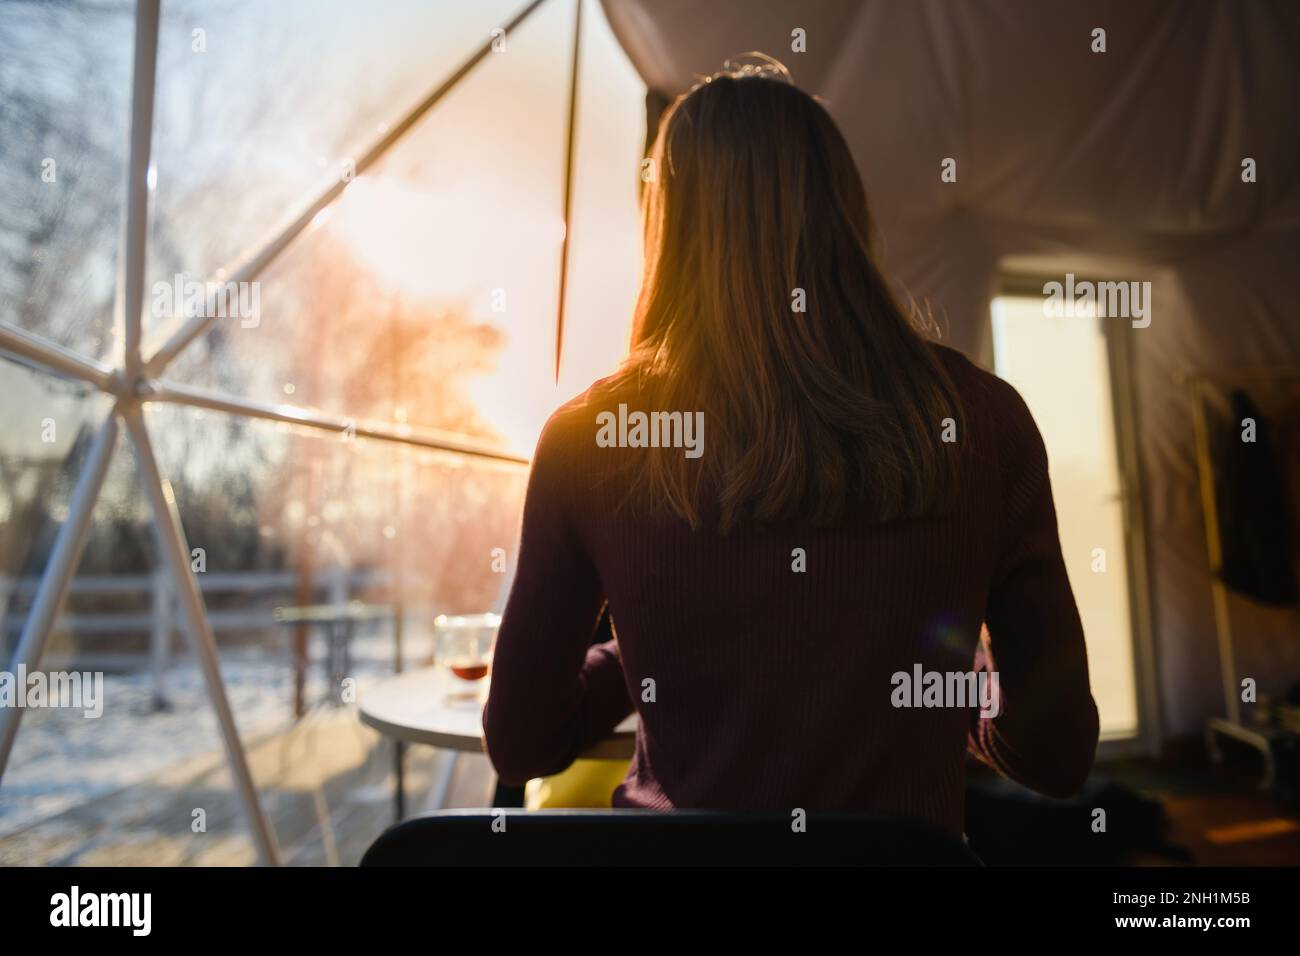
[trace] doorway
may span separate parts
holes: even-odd
[[[1129,322],[1090,314],[1057,317],[1045,310],[1041,281],[1007,282],[991,305],[995,372],[1017,389],[1033,414],[1045,442],[1063,556],[1084,628],[1093,694],[1098,707],[1102,742],[1150,743],[1152,737],[1142,693],[1144,666],[1143,644],[1147,641],[1144,546],[1136,477],[1138,473],[1126,345]]]

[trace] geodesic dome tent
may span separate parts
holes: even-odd
[[[259,654],[287,639],[300,658],[307,637],[272,620],[271,607],[357,600],[391,609],[471,611],[493,606],[501,589],[488,555],[511,545],[530,443],[545,412],[613,365],[624,345],[639,271],[636,188],[646,124],[674,96],[736,54],[757,49],[785,61],[795,81],[824,100],[855,151],[880,229],[886,272],[939,319],[949,342],[990,367],[1000,358],[989,302],[1069,274],[1150,282],[1150,324],[1105,323],[1106,404],[1078,408],[1078,427],[1119,448],[1113,552],[1127,556],[1126,642],[1091,656],[1127,658],[1115,681],[1118,742],[1148,746],[1195,731],[1241,674],[1278,693],[1300,670],[1297,612],[1216,591],[1206,551],[1193,399],[1225,414],[1230,391],[1251,386],[1273,415],[1294,398],[1300,327],[1288,282],[1298,251],[1297,16],[1291,4],[994,2],[562,0],[341,5],[325,16],[314,3],[82,0],[56,6],[16,2],[0,7],[0,153],[10,191],[0,206],[0,379],[7,415],[0,433],[0,644],[19,661],[97,663],[122,676],[118,699],[165,697],[188,722],[209,711],[170,655],[172,620],[192,639],[217,719],[197,733],[224,744],[263,859],[280,856],[240,739],[261,726],[265,699],[303,698],[302,673],[276,684]],[[105,773],[98,791],[47,778],[13,711],[0,724],[0,834],[130,781]],[[96,734],[51,723],[76,765],[137,767],[133,781],[153,779],[164,764],[126,742],[178,760],[165,713],[108,708]],[[1225,668],[1214,645],[1222,617],[1232,618],[1238,662]],[[383,635],[387,669],[402,665],[400,625]],[[1076,353],[1039,341],[1061,376]],[[1113,435],[1097,428],[1098,409],[1114,416]]]

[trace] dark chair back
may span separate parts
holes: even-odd
[[[446,810],[407,820],[385,831],[365,853],[361,866],[546,866],[769,865],[980,866],[980,861],[957,835],[923,820],[855,813],[809,812],[799,833],[793,812],[594,810]]]

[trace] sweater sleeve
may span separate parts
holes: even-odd
[[[483,717],[485,750],[503,782],[515,784],[564,769],[587,748],[610,734],[616,725],[632,711],[616,641],[590,645],[605,602],[597,572],[572,523],[573,448],[566,448],[558,412],[547,424],[536,448],[526,494],[517,570],[497,638],[489,694]]]
[[[1044,443],[1027,407],[1012,387],[998,382],[1005,400],[999,419],[1005,492],[1002,531],[986,612],[988,638],[983,665],[996,672],[1000,699],[995,715],[977,717],[969,742],[975,755],[1005,775],[1047,796],[1065,798],[1079,791],[1092,767],[1098,738],[1098,716],[1091,692],[1082,626],[1062,556]]]

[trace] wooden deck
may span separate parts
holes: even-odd
[[[0,839],[0,866],[25,865],[151,866],[156,865],[243,866],[258,862],[221,750],[173,768],[146,782],[90,801]],[[373,839],[394,821],[392,742],[360,725],[353,707],[317,709],[289,729],[246,742],[251,770],[273,824],[286,865],[355,865]],[[488,806],[494,779],[485,757],[465,754],[458,764],[446,804],[451,807]],[[435,775],[450,754],[427,747],[410,746],[406,758],[407,813],[417,812],[425,806]],[[197,808],[206,814],[206,833],[191,830]]]

